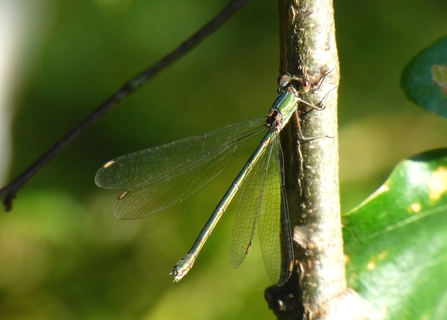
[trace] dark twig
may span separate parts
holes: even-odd
[[[0,190],[0,198],[3,198],[3,203],[6,211],[12,210],[12,202],[20,188],[42,168],[56,156],[82,133],[105,114],[111,107],[117,104],[132,93],[160,71],[164,69],[172,63],[190,51],[200,43],[209,35],[224,23],[235,13],[251,0],[234,0],[223,9],[218,15],[205,25],[196,33],[177,48],[151,67],[142,72],[128,81],[114,94],[108,98],[66,135],[52,146],[27,168],[17,176],[6,186]]]

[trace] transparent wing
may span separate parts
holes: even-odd
[[[266,151],[252,169],[243,185],[237,208],[233,226],[230,248],[230,262],[233,268],[237,268],[241,265],[252,248],[253,240],[256,231],[258,215],[261,210],[261,202],[262,192],[264,188],[265,180],[265,167]]]
[[[126,189],[115,202],[114,213],[120,219],[137,219],[158,212],[176,204],[197,192],[210,182],[228,166],[238,153],[245,142],[265,130],[265,116],[256,119],[235,123],[200,136],[195,136],[122,156],[111,161],[98,170],[95,181],[98,186],[109,189]]]
[[[269,161],[267,173],[267,177],[261,205],[262,210],[258,221],[260,242],[264,263],[270,278],[273,282],[279,286],[283,285],[289,278],[292,272],[293,254],[293,248],[287,200],[284,184],[283,157],[279,138],[273,141]]]
[[[286,197],[283,186],[282,157],[281,148],[278,137],[272,143],[257,164],[252,170],[244,185],[239,203],[233,228],[233,233],[231,242],[230,257],[232,266],[236,268],[242,264],[251,249],[255,232],[258,226],[263,258],[267,271],[272,282],[278,285],[284,284],[290,276],[289,266],[293,260],[293,249],[291,239],[290,225],[288,214]]]

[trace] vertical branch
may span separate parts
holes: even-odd
[[[339,78],[339,69],[336,45],[332,0],[278,0],[280,35],[280,74],[286,74],[292,77],[308,79],[316,88],[307,94],[300,96],[303,100],[314,105],[324,102],[325,109],[321,111],[312,109],[308,105],[300,103],[296,116],[281,133],[281,142],[283,148],[287,195],[291,222],[293,230],[295,257],[295,270],[290,280],[282,287],[272,287],[266,290],[266,298],[279,319],[362,319],[356,315],[355,306],[359,306],[357,294],[346,287],[340,212],[338,177],[337,104],[337,89]],[[316,85],[322,78],[321,86]],[[322,80],[323,75],[329,72]]]

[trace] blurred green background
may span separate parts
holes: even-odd
[[[231,206],[208,241],[191,272],[177,285],[167,273],[188,250],[211,212],[251,150],[245,150],[225,174],[196,196],[162,213],[141,220],[121,221],[112,215],[113,202],[119,192],[100,190],[93,181],[96,170],[107,161],[117,156],[191,135],[200,134],[232,122],[264,115],[275,97],[278,72],[278,25],[275,1],[257,0],[248,6],[185,58],[154,79],[129,99],[119,105],[24,187],[13,204],[13,212],[0,214],[0,319],[274,319],[263,298],[263,290],[270,285],[257,244],[243,266],[234,271],[229,264],[229,243],[235,206]],[[0,137],[0,179],[3,184],[20,172],[129,78],[167,54],[219,11],[228,1],[190,0],[186,1],[102,0],[67,1],[45,0],[0,0]],[[399,86],[400,71],[413,55],[447,32],[447,2],[443,0],[335,1],[336,30],[341,67],[341,81],[339,89],[339,111],[340,173],[343,211],[349,210],[380,186],[397,162],[415,153],[446,145],[447,127],[445,121],[418,108],[407,101]]]

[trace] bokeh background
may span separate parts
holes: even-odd
[[[120,221],[112,215],[113,202],[119,192],[98,189],[92,181],[97,170],[105,162],[117,156],[191,135],[203,133],[229,123],[265,114],[275,97],[278,68],[278,25],[275,1],[257,0],[248,6],[191,53],[147,84],[135,94],[115,108],[23,188],[14,203],[12,213],[0,213],[0,319],[274,319],[263,298],[263,290],[271,284],[264,269],[258,243],[244,264],[234,271],[229,264],[229,243],[235,206],[231,206],[208,241],[191,272],[177,285],[167,273],[188,250],[214,207],[251,151],[246,149],[226,173],[197,195],[166,211],[142,220]],[[188,0],[147,1],[143,0],[91,0],[69,1],[43,0],[0,0],[0,180],[3,185],[22,170],[127,80],[168,53],[217,13],[228,1]],[[341,81],[339,89],[339,130],[342,210],[347,211],[363,200],[381,184],[399,161],[418,152],[446,146],[447,126],[445,121],[418,108],[407,100],[399,86],[400,72],[412,56],[447,32],[447,2],[443,0],[387,0],[363,1],[335,0],[336,29],[341,68]]]

